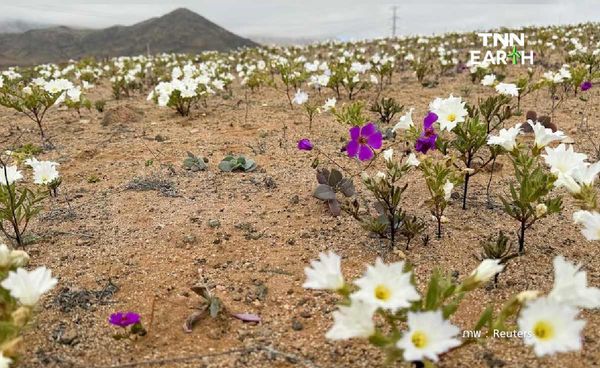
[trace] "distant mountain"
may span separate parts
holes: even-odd
[[[20,33],[35,29],[46,28],[50,26],[49,24],[29,22],[20,20],[6,19],[8,20],[0,20],[0,33]]]
[[[114,26],[99,30],[77,29],[61,26],[27,31],[23,33],[0,34],[0,66],[4,67],[12,65],[33,65],[42,63],[59,62],[90,56],[100,57],[129,56],[150,53],[174,52],[179,53],[197,53],[207,50],[225,51],[244,46],[257,46],[255,42],[236,35],[226,30],[188,9],[180,8],[161,17],[149,19],[131,26]]]

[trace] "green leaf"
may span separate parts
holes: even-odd
[[[345,178],[343,179],[342,179],[338,186],[341,191],[346,197],[350,197],[354,195],[355,193],[355,188],[351,179]]]
[[[331,187],[335,187],[340,183],[343,178],[343,176],[341,172],[335,169],[332,169],[328,179],[328,183]]]
[[[331,200],[336,199],[336,195],[334,191],[329,185],[323,184],[319,184],[316,188],[313,194],[313,196],[319,199],[324,200]]]
[[[435,270],[432,275],[428,287],[425,302],[425,310],[432,310],[436,309],[438,303],[439,291],[439,283],[440,275],[438,270]]]
[[[215,297],[211,297],[210,302],[209,311],[210,315],[212,318],[216,318],[221,311],[222,309],[222,304],[219,298]]]
[[[455,313],[458,308],[459,304],[459,303],[458,299],[457,301],[454,301],[446,305],[442,308],[443,316],[446,319],[448,319],[451,315]]]
[[[485,326],[490,324],[492,320],[493,314],[493,308],[489,305],[484,311],[481,316],[480,318],[473,328],[474,332],[480,330]]]
[[[333,216],[338,216],[341,214],[341,210],[339,201],[336,199],[330,199],[332,200],[328,200],[329,209]]]
[[[230,161],[229,161],[224,160],[220,162],[218,166],[221,171],[226,172],[231,172],[233,169],[233,167]]]

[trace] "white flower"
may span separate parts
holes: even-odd
[[[321,86],[321,87],[325,87],[329,84],[330,76],[326,74],[322,74],[317,77],[317,84]]]
[[[28,264],[30,259],[28,253],[22,250],[12,250],[10,254],[11,260],[11,266],[14,267],[22,267]]]
[[[578,184],[583,185],[593,185],[597,177],[600,172],[600,161],[593,164],[589,164],[585,163],[586,164],[576,166],[572,172],[572,177]]]
[[[44,86],[44,90],[49,93],[51,94],[55,94],[63,92],[71,89],[75,86],[69,81],[65,79],[56,79],[54,80],[48,81]]]
[[[38,161],[34,158],[27,163],[33,168],[33,173],[34,183],[41,185],[46,185],[50,183],[59,178],[59,174],[56,168],[59,164],[55,162],[49,161]]]
[[[454,184],[448,180],[447,180],[443,187],[444,194],[444,198],[447,202],[451,197],[451,194],[454,187]]]
[[[57,284],[57,279],[52,278],[51,271],[44,267],[39,267],[30,272],[22,268],[19,268],[15,271],[10,271],[8,276],[0,285],[9,291],[11,296],[19,300],[20,303],[27,306],[31,306],[36,305],[41,295],[50,290]]]
[[[159,106],[162,107],[168,106],[167,105],[170,99],[170,96],[166,94],[160,94],[157,101]]]
[[[535,146],[540,149],[546,146],[550,143],[556,141],[561,141],[566,138],[567,138],[562,131],[558,131],[554,132],[550,129],[544,127],[544,125],[536,121],[535,123],[531,120],[527,120],[528,124],[532,127],[535,135]]]
[[[526,290],[516,295],[516,299],[521,303],[523,304],[523,303],[537,299],[540,293],[538,290]]]
[[[468,112],[465,107],[465,104],[460,97],[455,97],[451,96],[445,99],[437,98],[430,104],[430,111],[437,115],[441,130],[446,130],[451,131],[459,122],[464,122]]]
[[[404,272],[404,262],[398,262],[387,265],[378,257],[374,266],[368,266],[366,273],[354,283],[361,289],[351,295],[354,298],[394,312],[401,308],[408,307],[412,301],[420,300],[420,296],[411,282],[411,276],[410,272]]]
[[[378,171],[373,178],[376,183],[380,183],[387,179],[387,175],[385,172],[379,171]]]
[[[414,126],[414,124],[412,120],[412,114],[415,108],[411,108],[408,112],[401,117],[400,116],[399,122],[392,128],[393,132],[397,131],[399,129],[404,129],[402,130],[408,129]]]
[[[586,154],[574,152],[572,147],[561,143],[555,148],[546,147],[545,150],[546,154],[542,155],[547,165],[551,167],[551,172],[557,175],[560,174],[564,174],[570,176],[576,167],[584,165],[587,158]]]
[[[517,143],[515,138],[520,134],[521,130],[519,123],[513,127],[508,129],[503,128],[498,132],[499,136],[489,136],[487,141],[488,145],[499,145],[507,151],[511,151],[515,148]]]
[[[292,100],[292,102],[297,104],[300,105],[301,105],[308,101],[309,96],[308,95],[308,94],[300,90],[298,90]]]
[[[492,86],[496,81],[496,76],[493,74],[488,74],[483,77],[481,83],[484,86]]]
[[[8,181],[8,185],[12,184],[17,181],[21,180],[23,178],[22,173],[18,170],[16,166],[10,166],[6,167],[6,171],[4,166],[0,166],[0,184],[5,185],[7,185],[7,181]]]
[[[600,214],[597,212],[582,211],[578,211],[573,214],[573,219],[576,224],[580,224],[584,226],[582,233],[587,240],[591,241],[600,240]]]
[[[11,250],[4,244],[0,244],[0,268],[6,268],[10,267],[12,263],[11,256]]]
[[[25,251],[19,250],[12,250],[4,244],[0,244],[0,268],[21,267],[27,264],[29,260],[29,255]]]
[[[81,96],[82,92],[81,93],[81,88],[77,86],[77,87],[72,88],[67,91],[67,95],[70,100],[74,102],[78,102],[81,100]]]
[[[504,269],[505,266],[501,264],[499,259],[484,259],[478,266],[471,274],[470,277],[473,277],[476,282],[481,283],[489,281],[493,277]]]
[[[350,339],[356,337],[367,338],[374,334],[375,330],[375,325],[372,316],[376,309],[374,305],[353,299],[350,306],[340,306],[338,311],[333,312],[334,324],[325,336],[327,339],[336,340]]]
[[[528,303],[521,312],[517,322],[519,329],[524,335],[524,343],[527,345],[533,345],[535,354],[539,357],[560,352],[576,351],[581,349],[582,344],[580,334],[585,324],[585,321],[576,319],[579,310],[572,307],[548,298],[539,298]]]
[[[12,359],[9,358],[4,356],[2,352],[0,352],[0,368],[9,368],[11,363],[13,362]]]
[[[570,174],[560,173],[562,172],[556,172],[557,178],[554,183],[554,187],[559,188],[564,187],[570,192],[574,194],[581,192],[581,187]]]
[[[519,91],[517,86],[515,84],[507,83],[498,83],[495,87],[495,89],[499,94],[516,97],[519,95]]]
[[[385,160],[386,161],[391,161],[393,157],[394,150],[391,148],[388,149],[383,151],[383,153],[382,153]]]
[[[536,206],[535,211],[535,215],[538,219],[547,213],[547,207],[544,203],[540,203]]]
[[[419,161],[414,153],[410,153],[407,160],[407,164],[411,166],[416,167],[420,165],[420,161]]]
[[[225,82],[217,79],[212,81],[212,85],[217,89],[219,90],[223,90],[225,85]]]
[[[408,330],[396,344],[397,347],[404,350],[403,356],[405,361],[421,361],[427,359],[437,362],[439,355],[455,347],[461,345],[461,341],[456,338],[460,331],[459,328],[453,325],[448,321],[443,318],[442,311],[413,312],[408,312],[407,323],[408,321]]]
[[[344,279],[341,270],[341,260],[340,256],[331,251],[327,253],[320,253],[320,259],[317,261],[311,261],[311,267],[305,267],[305,272],[307,279],[303,285],[304,288],[312,289],[335,290],[341,289],[344,285]]]
[[[574,307],[585,308],[595,308],[600,307],[600,289],[587,286],[587,277],[586,272],[581,270],[581,265],[573,264],[565,260],[564,256],[558,256],[553,259],[554,271],[554,286],[548,297],[564,304]]]
[[[336,98],[328,98],[322,107],[323,111],[328,111],[335,107],[337,101]]]

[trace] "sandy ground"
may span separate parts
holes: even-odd
[[[46,122],[56,148],[38,157],[58,161],[64,178],[60,196],[47,202],[47,208],[31,228],[38,240],[26,248],[32,256],[32,266],[47,265],[60,279],[59,285],[44,299],[34,324],[26,330],[22,367],[375,367],[383,365],[382,355],[364,341],[328,342],[323,335],[332,323],[336,296],[302,289],[303,268],[323,250],[332,250],[343,256],[343,268],[347,278],[358,276],[379,255],[389,262],[400,260],[400,253],[386,251],[384,242],[370,237],[351,216],[331,217],[321,202],[311,196],[316,182],[310,153],[296,151],[296,141],[306,136],[343,163],[353,164],[338,151],[347,135],[347,127],[339,125],[329,113],[318,116],[309,134],[307,118],[298,107],[290,111],[284,92],[268,88],[251,95],[247,122],[242,92],[236,88],[233,99],[212,98],[207,109],[195,110],[190,118],[177,117],[171,110],[150,105],[143,96],[107,103],[107,110],[118,105],[131,106],[144,114],[139,121],[102,125],[102,115],[94,110],[78,117],[73,112],[52,110]],[[423,204],[426,189],[420,177],[412,175],[403,202],[405,209],[426,219],[431,240],[427,246],[417,239],[405,256],[413,265],[421,291],[435,266],[465,277],[478,264],[479,240],[504,229],[515,241],[517,224],[497,207],[488,209],[485,199],[486,174],[475,177],[470,188],[469,209],[463,211],[457,198],[448,210],[443,239],[434,239],[434,224]],[[562,214],[540,221],[528,234],[526,254],[511,262],[496,288],[478,289],[462,304],[452,321],[463,329],[473,325],[485,304],[527,289],[550,290],[553,277],[552,258],[559,254],[585,265],[591,285],[600,285],[600,260],[596,255],[598,245],[585,240],[571,220],[573,205],[567,197]],[[582,315],[587,321],[583,351],[538,360],[520,341],[496,339],[456,351],[440,360],[439,367],[600,367],[600,315],[584,311]],[[415,109],[414,121],[420,121],[430,100],[437,96],[460,95],[462,87],[471,86],[469,102],[493,92],[490,88],[472,85],[466,75],[444,77],[436,88],[421,88],[410,72],[402,72],[382,94]],[[182,323],[200,300],[189,288],[199,281],[208,283],[230,312],[258,313],[263,321],[256,326],[230,318],[200,321],[189,335],[183,332]],[[600,109],[590,105],[590,131],[576,131],[584,102],[572,97],[559,108],[556,121],[576,142],[576,148],[592,155]],[[6,145],[39,141],[34,124],[22,116],[1,108],[0,140]],[[150,333],[135,341],[115,341],[111,335],[117,331],[106,322],[109,315],[116,310],[139,311]],[[244,154],[255,159],[260,169],[251,173],[221,173],[216,165],[229,152]],[[208,171],[192,172],[181,168],[187,151],[209,158]],[[135,178],[161,178],[166,190],[137,191],[126,189]],[[538,92],[524,98],[524,109],[548,110],[549,100],[545,92]],[[491,188],[496,195],[506,191],[511,171],[506,164]],[[111,98],[106,85],[94,91],[91,99]],[[362,204],[373,201],[364,191],[358,191]],[[373,100],[374,92],[358,98]],[[399,148],[398,141],[385,143]]]

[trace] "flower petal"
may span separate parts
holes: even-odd
[[[369,123],[365,125],[364,125],[361,130],[361,136],[365,136],[365,137],[369,136],[373,134],[377,131],[377,127],[373,123]]]
[[[350,128],[349,132],[351,140],[356,141],[359,139],[360,135],[360,127],[357,126]]]
[[[353,140],[349,142],[346,148],[347,153],[349,157],[356,157],[356,154],[357,156],[359,150],[359,146],[360,146],[358,142]]]
[[[423,121],[424,127],[426,129],[431,127],[438,119],[438,115],[432,112],[429,112],[427,116],[424,119],[424,123]]]
[[[374,149],[378,149],[381,148],[382,144],[382,133],[378,131],[373,134],[369,136],[367,141],[369,146]]]
[[[370,160],[373,158],[374,154],[372,149],[367,145],[360,145],[359,153],[358,156],[359,160],[364,161]]]

